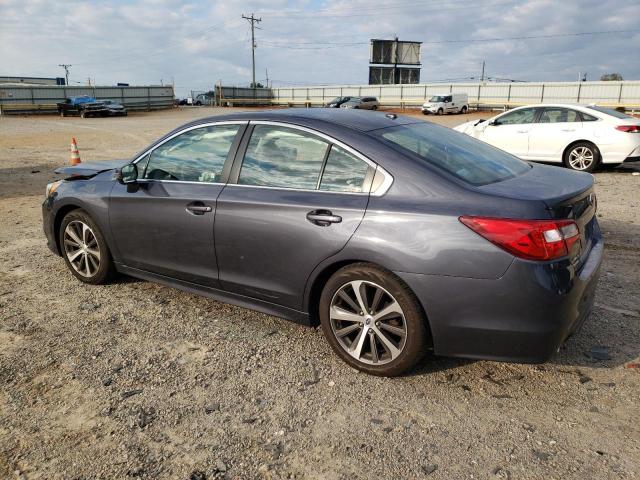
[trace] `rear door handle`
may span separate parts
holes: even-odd
[[[327,210],[315,210],[308,212],[306,216],[307,220],[316,225],[321,226],[329,226],[333,223],[339,223],[343,220],[341,216],[333,215],[331,211]]]
[[[187,205],[186,210],[195,215],[203,215],[208,212],[212,212],[212,207],[208,206],[206,206],[203,202],[197,201],[196,201]]]
[[[576,130],[574,129],[562,129],[563,132],[573,132]]]
[[[526,130],[518,130],[517,133],[527,133],[530,131]]]

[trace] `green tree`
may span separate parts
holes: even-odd
[[[603,81],[622,81],[623,79],[622,75],[618,73],[608,73],[610,74],[605,74],[601,76],[600,80]]]

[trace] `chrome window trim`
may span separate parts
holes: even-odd
[[[375,170],[381,172],[384,177],[384,181],[376,191],[362,192],[348,192],[313,189],[303,189],[280,187],[252,185],[234,184],[229,183],[228,185],[235,185],[243,187],[262,188],[291,191],[320,192],[326,193],[341,194],[360,195],[381,196],[385,194],[393,183],[393,176],[377,163],[371,160],[353,148],[346,144],[322,132],[306,127],[284,122],[256,120],[251,120],[249,125],[267,125],[276,126],[294,129],[306,132],[321,138],[330,143],[336,145],[345,150],[364,162]]]
[[[144,159],[148,155],[150,155],[153,151],[172,139],[182,134],[195,129],[213,126],[228,125],[246,125],[250,122],[237,120],[238,121],[229,121],[209,122],[191,126],[179,131],[150,148],[145,151],[131,163],[136,164]],[[189,184],[221,185],[225,185],[225,183],[217,182],[202,182],[190,181],[172,180],[150,179],[138,179],[137,183],[166,183]]]

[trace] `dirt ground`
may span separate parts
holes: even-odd
[[[42,231],[40,205],[53,168],[67,162],[70,137],[76,136],[83,161],[130,157],[160,135],[189,120],[228,111],[209,108],[188,108],[132,115],[126,118],[87,119],[44,116],[0,118],[0,478],[42,479],[110,479],[115,478],[228,479],[418,479],[632,479],[640,477],[640,191],[639,164],[596,173],[599,217],[606,239],[605,261],[593,313],[583,329],[546,365],[526,365],[428,357],[414,373],[397,379],[374,378],[354,371],[333,355],[321,332],[249,310],[220,303],[152,283],[123,278],[108,286],[84,286],[66,271],[64,263],[47,249]],[[458,115],[428,119],[454,125],[467,119]]]

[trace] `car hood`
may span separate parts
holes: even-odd
[[[502,197],[526,200],[539,200],[544,202],[548,207],[552,207],[589,190],[593,186],[594,180],[591,174],[583,172],[576,172],[554,166],[531,164],[531,169],[522,175],[499,182],[479,187],[481,191]]]
[[[478,120],[473,120],[466,122],[452,128],[455,130],[459,132],[466,133],[468,133],[472,131],[474,127],[480,123],[482,123]]]
[[[131,162],[131,159],[121,159],[117,160],[106,160],[83,163],[76,165],[71,165],[60,167],[55,170],[55,173],[68,175],[74,177],[80,176],[85,177],[92,177],[99,173],[110,170],[117,169]]]

